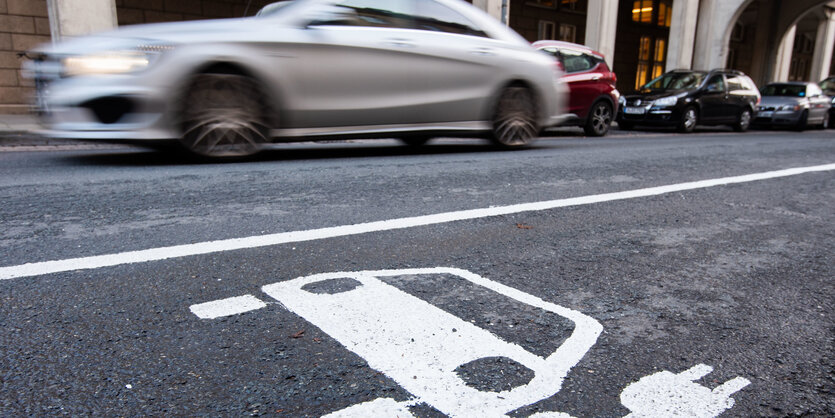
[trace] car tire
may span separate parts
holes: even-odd
[[[801,132],[807,129],[808,125],[808,111],[804,110],[799,119],[795,127],[795,130]]]
[[[681,120],[678,125],[678,131],[682,133],[692,133],[695,129],[698,122],[698,110],[693,106],[688,106],[683,110]]]
[[[233,74],[219,74],[209,73],[195,75],[191,80],[184,94],[179,114],[182,133],[180,144],[193,154],[203,158],[216,159],[236,159],[250,156],[259,152],[265,143],[269,143],[267,120],[267,108],[262,90],[256,81],[249,77]]]
[[[495,144],[507,148],[517,148],[529,145],[537,138],[539,131],[537,120],[537,108],[533,92],[526,87],[513,85],[505,88],[501,93],[496,103],[492,120],[492,140]]]
[[[631,122],[619,121],[618,122],[618,128],[622,130],[630,130],[634,129],[635,125],[635,124]]]
[[[733,129],[737,132],[744,132],[748,130],[751,124],[752,114],[751,110],[746,108],[741,111],[738,117],[736,122],[733,126]]]
[[[586,123],[584,126],[584,131],[587,136],[598,137],[605,136],[609,130],[613,119],[613,115],[612,106],[604,101],[597,101],[592,107],[588,114]]]

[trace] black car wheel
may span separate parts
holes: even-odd
[[[749,109],[744,109],[738,117],[737,122],[733,126],[734,130],[738,132],[743,132],[747,131],[750,126],[752,117],[751,110]]]
[[[539,132],[536,116],[537,112],[534,96],[530,89],[520,86],[511,86],[504,89],[498,99],[493,118],[493,142],[504,147],[516,148],[528,145],[535,140]]]
[[[263,94],[255,80],[245,76],[230,74],[199,74],[193,78],[184,96],[180,117],[180,125],[183,131],[180,143],[189,151],[199,156],[215,159],[239,158],[252,155],[260,151],[263,145],[269,142]]]
[[[695,129],[698,122],[698,112],[696,108],[692,106],[688,106],[683,110],[681,120],[678,126],[678,130],[683,133],[692,133]]]
[[[593,136],[597,137],[606,135],[611,125],[613,117],[612,107],[606,101],[601,101],[594,104],[587,118],[587,121],[584,127],[584,130],[587,136]]]

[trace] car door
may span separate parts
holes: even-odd
[[[816,84],[808,84],[806,90],[806,94],[808,98],[810,106],[809,111],[809,122],[814,123],[821,123],[826,114],[828,113],[831,107],[831,99],[823,94],[823,92]]]
[[[602,75],[599,71],[594,71],[599,67],[598,62],[595,58],[580,51],[569,49],[561,49],[559,52],[559,57],[566,73],[561,80],[567,84],[570,90],[569,105],[569,113],[577,115],[581,119],[585,119],[589,109],[593,103],[600,95],[604,93],[603,84],[601,81]]]
[[[707,82],[701,91],[699,100],[701,104],[701,108],[700,121],[704,123],[724,123],[729,119],[727,115],[731,107],[728,103],[728,94],[726,85],[724,75],[720,74],[715,74],[709,78]]]
[[[404,78],[419,61],[414,52],[418,47],[413,28],[414,2],[409,0],[389,0],[379,7],[367,0],[336,0],[322,3],[321,8],[312,14],[291,59],[282,58],[281,71],[290,72],[289,81],[282,88],[289,103],[287,120],[292,121],[292,128],[331,128],[350,127],[354,129],[370,126],[402,123],[404,109],[408,107],[408,85],[403,83]],[[282,56],[289,55],[285,45],[275,53]]]

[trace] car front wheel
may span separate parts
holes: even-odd
[[[584,127],[584,130],[587,136],[593,136],[597,137],[606,135],[611,125],[613,118],[612,108],[607,102],[602,101],[594,104],[589,114],[588,119]]]
[[[535,140],[539,132],[536,116],[537,110],[534,96],[530,89],[520,86],[511,86],[504,89],[498,99],[492,120],[493,132],[493,142],[504,147],[514,148],[526,146]]]
[[[255,80],[245,76],[230,74],[199,74],[192,78],[184,96],[180,113],[180,125],[183,132],[179,142],[189,151],[199,156],[214,159],[240,158],[252,155],[260,151],[263,145],[269,142],[264,101],[261,90]]]
[[[683,133],[691,133],[694,131],[698,121],[698,113],[695,107],[690,106],[684,109],[682,114],[682,118],[678,126],[678,130]]]

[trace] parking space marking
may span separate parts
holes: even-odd
[[[190,309],[195,315],[202,319],[212,319],[239,314],[263,308],[268,305],[252,295],[244,295],[225,299],[208,302],[191,306]]]
[[[168,259],[245,249],[299,242],[432,225],[504,215],[547,210],[558,208],[654,196],[691,190],[793,176],[809,173],[835,170],[835,163],[822,165],[795,168],[639,189],[570,198],[466,210],[347,225],[204,242],[95,256],[23,264],[14,266],[0,267],[0,280],[5,280],[50,274],[54,273],[164,260]]]

